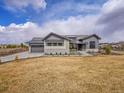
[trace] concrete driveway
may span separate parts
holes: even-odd
[[[20,52],[22,53],[18,53],[6,56],[2,57],[0,57],[1,61],[2,62],[6,62],[15,60],[15,57],[18,56],[20,60],[21,59],[30,58],[35,57],[39,57],[45,55],[42,53],[34,53],[24,52]]]
[[[27,51],[28,52],[23,52],[10,55],[1,57],[0,56],[1,62],[6,62],[15,60],[15,57],[18,56],[20,60],[21,59],[24,59],[28,58],[37,57],[44,56],[44,53],[30,53]],[[92,56],[92,55],[85,52],[81,52],[80,54],[82,54],[80,56]],[[80,55],[77,53],[77,57],[78,56]],[[72,56],[76,56],[76,55],[72,55]],[[57,56],[59,55],[54,55]],[[62,56],[62,55],[61,54],[61,56]]]

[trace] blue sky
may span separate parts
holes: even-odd
[[[38,12],[34,10],[33,10],[31,6],[26,7],[26,12],[25,12],[21,10],[13,11],[9,11],[11,10],[6,9],[6,5],[5,1],[8,1],[6,0],[1,0],[0,3],[0,16],[1,22],[0,20],[0,25],[8,25],[12,23],[20,24],[21,23],[27,22],[29,20],[33,22],[39,22],[37,23],[41,22],[42,23],[48,21],[52,19],[65,19],[71,16],[83,15],[87,15],[88,13],[95,14],[100,11],[96,10],[98,9],[94,10],[89,10],[89,12],[83,11],[77,11],[72,8],[74,8],[73,5],[76,6],[76,4],[92,5],[99,6],[99,7],[103,5],[102,4],[107,0],[46,0],[47,4],[45,9],[42,9]],[[61,8],[61,11],[57,10],[55,7],[61,5],[60,7],[68,7],[68,5],[71,5],[71,8],[66,8],[68,9],[64,8],[66,9],[63,8],[63,11]],[[51,14],[51,16],[48,15]],[[59,14],[54,14],[57,13]]]
[[[122,4],[124,0],[0,0],[0,43],[9,43],[24,42],[29,40],[33,37],[37,37],[35,36],[41,37],[45,35],[50,32],[55,32],[59,34],[94,34],[94,33],[99,35],[103,38],[102,41],[104,42],[121,41],[124,39],[121,35],[124,33],[123,28],[123,24],[124,22],[121,20],[123,15],[124,10],[123,9],[124,4]]]

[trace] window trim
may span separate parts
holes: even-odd
[[[91,41],[89,42],[90,46],[89,45],[90,49],[95,49],[96,47],[96,42],[95,41]]]
[[[58,43],[46,43],[46,46],[64,46],[64,43],[56,42]],[[59,45],[60,44],[62,45]]]
[[[57,46],[57,43],[52,43],[52,46]]]
[[[65,44],[61,43],[57,43],[58,46],[63,46]]]
[[[52,46],[52,43],[47,43],[47,46]]]

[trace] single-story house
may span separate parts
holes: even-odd
[[[72,50],[73,51],[77,52],[86,51],[92,51],[97,52],[99,49],[99,40],[102,39],[98,36],[94,34],[92,35],[59,35],[55,33],[51,33],[46,36],[42,38],[41,37],[37,37],[33,38],[30,42],[29,40],[29,52],[40,52],[46,54],[70,54]]]

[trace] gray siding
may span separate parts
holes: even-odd
[[[99,41],[100,37],[99,39],[96,35],[86,36],[88,35],[82,35],[78,36],[76,35],[72,41],[69,40],[71,39],[68,39],[59,35],[54,34],[50,34],[48,35],[44,38],[43,39],[41,38],[36,38],[32,39],[32,40],[29,45],[29,51],[32,52],[43,52],[47,54],[52,54],[50,53],[55,54],[57,53],[58,54],[62,53],[60,54],[65,54],[65,53],[69,54],[70,53],[70,49],[69,48],[71,41],[72,42],[76,45],[78,45],[82,44],[81,48],[82,46],[83,48],[79,50],[86,51],[95,51],[97,52],[99,48]],[[95,47],[93,50],[93,43],[92,46],[92,50],[90,47],[90,42],[93,41],[95,42]],[[85,47],[85,43],[86,45],[86,50]]]
[[[53,35],[50,36],[46,39],[49,40],[63,40],[60,38],[56,37]]]
[[[68,55],[69,52],[69,41],[64,39],[60,38],[57,37],[52,35],[53,36],[48,37],[44,42],[44,52],[47,54],[57,54],[55,53],[60,54],[60,53],[63,54],[67,53]],[[47,46],[47,43],[50,43],[48,42],[53,43],[58,42],[59,43],[63,43],[63,46]]]
[[[83,41],[83,43],[86,43],[86,51],[96,51],[97,52],[99,48],[99,41],[96,37],[92,37],[90,38],[89,38]],[[96,45],[95,49],[90,49],[90,41],[95,41],[95,47]]]

